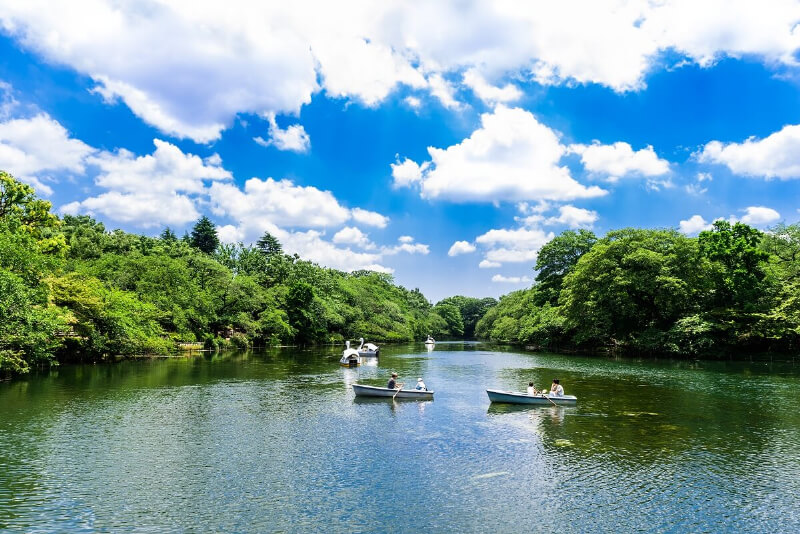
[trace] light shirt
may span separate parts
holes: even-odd
[[[418,381],[416,387],[417,390],[427,390],[426,386],[423,381]]]
[[[533,386],[528,386],[527,390],[527,394],[532,396],[532,395],[536,394],[533,392],[535,391]]]
[[[551,389],[551,394],[558,396],[562,396],[564,395],[564,391],[563,387],[559,384],[557,385],[553,385]]]

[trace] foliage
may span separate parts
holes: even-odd
[[[259,252],[269,256],[279,255],[283,253],[282,246],[278,240],[268,232],[265,232],[261,238],[257,241],[256,246]]]
[[[742,224],[716,223],[713,229],[691,239],[671,230],[622,229],[598,239],[590,231],[564,232],[542,248],[537,263],[537,282],[532,288],[510,293],[497,300],[452,296],[432,305],[419,290],[396,285],[391,275],[369,271],[344,272],[326,268],[284,253],[280,242],[267,232],[255,245],[219,244],[213,223],[204,217],[181,240],[167,227],[157,238],[111,230],[89,216],[53,216],[48,202],[37,199],[30,187],[0,172],[0,374],[21,373],[72,358],[99,359],[118,354],[169,353],[181,341],[202,341],[209,347],[245,347],[294,343],[341,343],[361,337],[376,342],[423,340],[424,336],[482,338],[554,349],[618,350],[658,354],[707,356],[745,350],[798,351],[800,338],[800,225],[780,225],[764,233]]]
[[[485,298],[481,299],[477,298],[461,296],[453,296],[444,299],[437,303],[436,308],[443,305],[453,305],[458,308],[463,324],[463,334],[449,334],[470,339],[475,337],[475,329],[478,322],[486,313],[488,310],[497,304],[497,300],[493,298]],[[440,316],[443,315],[435,309]]]
[[[190,237],[190,242],[191,246],[207,254],[212,254],[219,245],[219,239],[214,225],[207,216],[202,216],[193,227]]]
[[[764,234],[746,225],[717,221],[711,230],[691,239],[672,230],[625,229],[611,232],[596,241],[587,233],[582,246],[574,246],[579,234],[566,232],[543,247],[537,267],[541,272],[534,287],[507,295],[476,324],[477,337],[557,349],[610,350],[652,354],[714,356],[746,351],[797,351],[800,341],[800,225],[780,225]]]
[[[540,305],[546,302],[556,305],[564,277],[569,274],[580,258],[591,249],[597,239],[593,232],[583,229],[576,231],[569,230],[565,231],[542,247],[538,254],[535,268],[538,272],[536,279],[538,283],[538,304]]]

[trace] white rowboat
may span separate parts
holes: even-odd
[[[525,393],[487,389],[486,391],[491,402],[496,403],[519,404],[546,405],[552,406],[552,402],[558,405],[574,405],[577,401],[577,397],[570,395],[559,396],[548,394],[529,395]]]
[[[365,385],[353,384],[352,387],[357,397],[378,397],[406,399],[429,400],[433,400],[434,391],[416,390],[409,390],[403,389],[399,390]]]

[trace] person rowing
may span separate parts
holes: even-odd
[[[398,376],[397,372],[393,372],[387,384],[387,389],[401,389],[403,385],[402,383],[398,384],[396,380]]]
[[[556,396],[564,396],[564,390],[560,383],[559,379],[553,379],[553,381],[551,387],[550,394]]]

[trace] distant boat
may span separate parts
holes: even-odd
[[[340,365],[350,367],[357,367],[360,363],[360,359],[359,352],[355,349],[350,349],[350,342],[348,339],[346,342],[346,348],[343,352],[342,357],[340,360]]]
[[[428,335],[426,340],[424,343],[427,345],[431,344],[429,345],[435,344],[435,340],[429,335]]]
[[[399,390],[365,385],[353,384],[352,387],[357,397],[373,397],[396,398],[406,399],[429,400],[433,400],[434,391],[418,390],[409,390],[403,389]]]
[[[366,356],[370,357],[374,356],[375,357],[379,356],[379,347],[371,343],[364,343],[364,338],[360,338],[359,340],[361,344],[357,350],[359,356]]]
[[[518,404],[551,405],[554,403],[558,405],[574,405],[577,401],[577,397],[569,395],[557,396],[556,395],[544,394],[529,395],[524,393],[487,389],[486,391],[491,402],[495,403]]]

